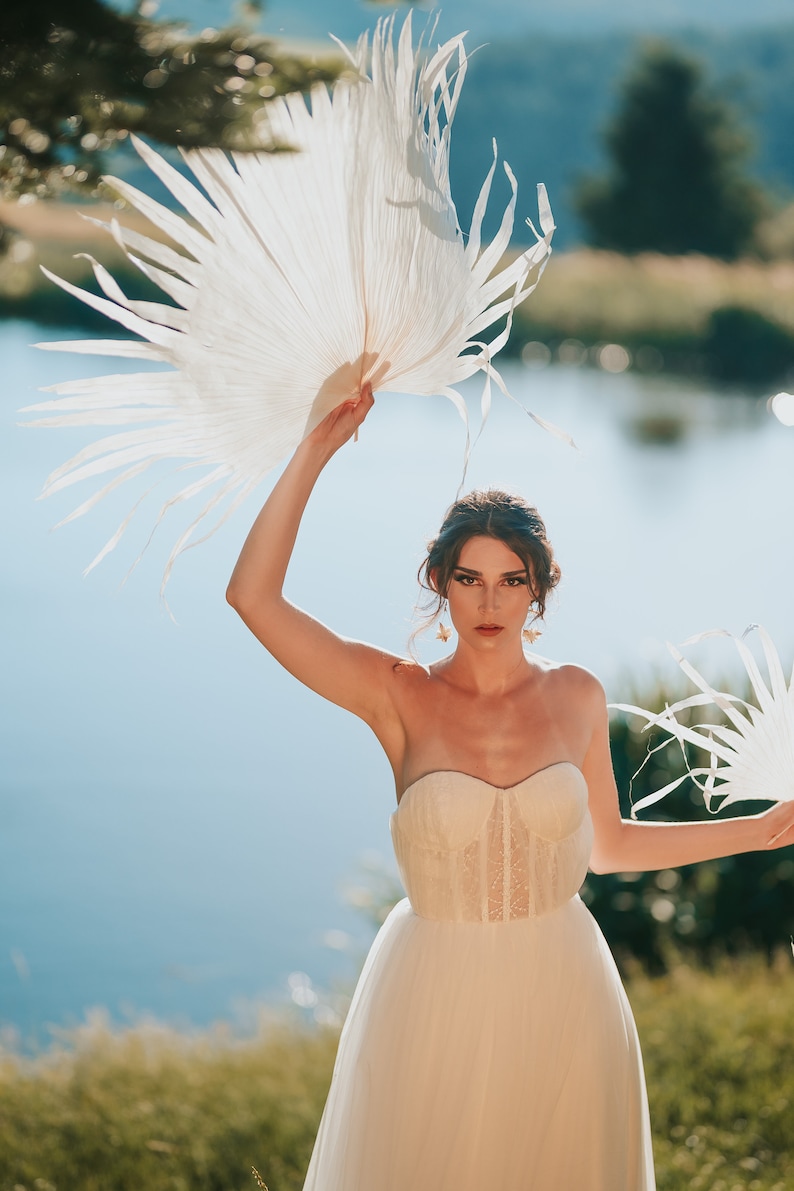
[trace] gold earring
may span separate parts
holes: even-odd
[[[449,640],[452,634],[452,630],[440,620],[436,634],[436,639],[446,642]],[[440,610],[440,615],[443,616],[448,607],[446,599],[444,600]]]

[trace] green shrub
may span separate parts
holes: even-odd
[[[730,305],[715,309],[711,315],[704,343],[710,374],[721,381],[734,382],[762,382],[772,379],[783,379],[794,370],[794,334],[758,311],[739,306]]]

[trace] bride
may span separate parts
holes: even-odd
[[[458,635],[453,652],[429,667],[336,634],[285,599],[281,591],[304,508],[323,466],[357,431],[374,403],[367,383],[356,398],[339,405],[302,441],[251,529],[229,584],[227,598],[262,644],[302,683],[365,720],[376,734],[394,771],[398,806],[391,820],[395,851],[409,897],[395,907],[371,949],[342,1034],[334,1077],[307,1176],[305,1191],[650,1191],[655,1181],[642,1062],[631,1012],[604,938],[577,893],[589,865],[596,872],[660,869],[794,842],[794,805],[782,803],[758,815],[698,823],[640,823],[621,820],[610,758],[606,701],[600,683],[585,669],[526,655],[521,639],[527,623],[541,616],[560,573],[539,514],[519,498],[497,491],[473,493],[451,507],[426,559],[422,576]]]

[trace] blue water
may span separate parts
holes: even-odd
[[[529,5],[523,0],[492,0],[487,6],[476,0],[456,0],[456,4],[417,6],[416,23],[420,28],[430,13],[439,15],[439,36],[449,36],[470,29],[472,38],[491,40],[510,36],[550,31],[572,35],[607,29],[639,28],[642,32],[710,25],[726,28],[767,25],[790,20],[789,0],[757,0],[752,7],[733,0],[701,0],[695,10],[683,0],[647,0],[641,7],[628,0],[609,0],[596,5],[587,0],[559,0],[552,6]],[[398,5],[379,5],[363,0],[268,0],[259,27],[275,36],[325,38],[329,30],[338,36],[351,39],[374,24],[379,15],[393,11]],[[226,0],[193,0],[189,6],[182,0],[162,0],[158,7],[158,18],[184,21],[187,16],[192,27],[227,24],[238,17],[234,4]],[[124,13],[130,10],[123,0],[113,0]]]
[[[241,510],[214,539],[181,558],[168,591],[176,625],[157,601],[160,574],[179,525],[164,525],[126,586],[118,587],[150,526],[155,505],[144,506],[140,529],[85,580],[80,575],[133,500],[123,494],[53,534],[48,530],[86,494],[34,501],[46,474],[91,437],[74,432],[20,429],[15,411],[56,379],[108,370],[106,362],[28,350],[47,333],[28,324],[0,324],[3,385],[0,451],[0,588],[3,614],[0,809],[0,1020],[30,1038],[52,1023],[76,1022],[95,1004],[123,1019],[149,1012],[182,1023],[243,1015],[252,1001],[286,1001],[290,973],[305,971],[320,988],[348,984],[371,934],[368,922],[342,896],[376,854],[386,859],[393,790],[388,767],[366,727],[301,688],[267,657],[224,602],[224,586],[256,505]],[[794,649],[794,622],[791,618],[794,431],[777,425],[757,399],[721,396],[678,382],[555,367],[536,372],[505,366],[513,393],[575,435],[580,454],[547,436],[501,398],[471,461],[469,483],[510,485],[540,504],[563,567],[564,581],[542,642],[543,652],[587,664],[601,674],[613,699],[628,695],[628,676],[675,671],[661,644],[709,628],[765,623],[789,663]],[[423,542],[433,532],[461,477],[462,425],[445,400],[381,397],[361,436],[326,469],[307,515],[289,584],[291,597],[342,632],[403,650],[408,633]],[[652,413],[681,418],[682,438],[675,446],[647,443],[637,432],[638,421]],[[708,659],[723,672],[731,651],[722,645]],[[442,646],[431,639],[420,650],[430,661]]]

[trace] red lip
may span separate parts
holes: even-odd
[[[482,625],[478,625],[475,630],[482,635],[489,636],[495,636],[503,630],[503,626],[490,624],[488,625],[484,624]]]

